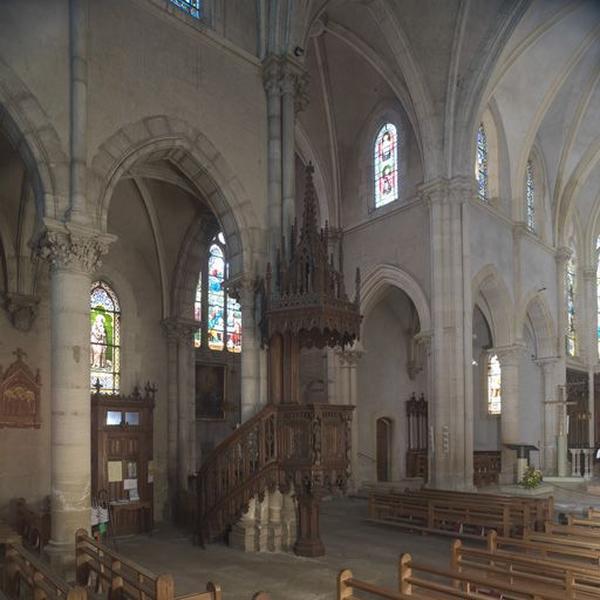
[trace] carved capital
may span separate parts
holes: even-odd
[[[507,346],[497,347],[488,351],[492,354],[497,354],[501,367],[514,366],[518,365],[520,361],[527,349],[525,345],[521,343],[517,343]]]
[[[189,319],[174,317],[170,317],[162,321],[163,330],[170,341],[177,342],[191,343],[195,332],[201,327],[201,322],[193,319]]]
[[[335,353],[338,357],[342,366],[351,367],[357,366],[360,360],[363,356],[365,352],[360,342],[355,342],[352,346],[344,349],[336,349]]]
[[[229,295],[240,303],[243,306],[249,307],[253,306],[255,295],[259,287],[259,282],[257,277],[250,274],[243,273],[235,277],[230,278],[224,285]]]
[[[572,250],[568,247],[562,246],[556,249],[555,255],[555,259],[560,268],[564,268],[564,267],[572,255]]]
[[[108,252],[110,244],[117,239],[115,235],[103,234],[97,231],[71,224],[46,223],[46,227],[36,243],[36,252],[39,258],[48,262],[52,270],[71,270],[90,274],[101,267],[101,257]]]

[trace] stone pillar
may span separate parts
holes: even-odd
[[[281,515],[282,529],[282,550],[287,551],[291,551],[296,540],[297,534],[297,509],[293,488],[284,494],[283,494]]]
[[[431,364],[433,392],[429,405],[431,429],[429,463],[429,482],[432,487],[451,489],[473,489],[473,432],[466,429],[472,429],[473,410],[472,401],[472,313],[470,251],[468,219],[469,199],[474,194],[472,178],[456,178],[450,180],[440,179],[420,187],[420,192],[428,200],[431,238],[431,275],[433,327]]]
[[[39,242],[38,254],[50,262],[51,274],[51,517],[51,537],[47,552],[52,563],[59,571],[70,567],[74,558],[74,534],[80,528],[90,530],[91,461],[90,345],[90,295],[91,275],[100,265],[100,257],[104,254],[115,237],[70,224],[66,225],[47,221],[47,228]]]
[[[589,415],[588,430],[589,447],[595,447],[595,413],[594,390],[594,373],[595,367],[598,361],[598,344],[597,333],[598,329],[597,308],[597,269],[594,267],[585,267],[583,271],[584,319],[585,326],[583,329],[585,352],[585,359],[588,369],[588,411]]]
[[[86,206],[87,154],[87,93],[88,67],[87,62],[88,54],[87,50],[88,30],[88,0],[69,0],[69,41],[70,75],[70,198],[69,218],[72,222],[84,225],[89,223],[89,217]]]
[[[256,545],[256,551],[268,551],[269,519],[269,492],[266,491],[262,500],[258,497],[256,502],[255,517]]]
[[[555,383],[555,373],[558,362],[557,357],[540,359],[535,362],[542,368],[543,382],[543,446],[541,449],[542,469],[544,475],[553,476],[558,474],[558,467],[557,463],[558,459],[557,449],[559,430],[559,406],[558,389]]]
[[[231,296],[240,302],[242,315],[242,342],[241,365],[241,423],[245,422],[266,405],[266,385],[261,387],[260,344],[260,334],[256,321],[256,280],[252,277],[244,275],[230,285],[228,290]]]
[[[348,404],[355,407],[352,417],[351,448],[351,476],[348,483],[349,491],[353,493],[357,492],[360,485],[358,469],[359,435],[359,417],[358,378],[358,364],[364,353],[361,343],[357,341],[352,347],[344,350],[339,350],[336,352],[339,363],[340,384],[338,388],[339,393],[337,400],[339,404]]]
[[[163,326],[167,334],[167,341],[169,353],[168,374],[168,400],[169,404],[168,445],[168,473],[171,503],[172,508],[178,490],[187,490],[189,477],[195,470],[195,388],[193,335],[200,326],[198,321],[176,317],[163,320]]]
[[[267,546],[269,551],[280,551],[282,548],[282,523],[281,518],[283,499],[281,492],[277,489],[269,494],[268,504],[269,508],[268,539]]]
[[[233,526],[229,535],[229,545],[234,548],[246,552],[254,552],[256,549],[256,526],[255,522],[256,506],[256,498],[250,498],[248,505],[248,509],[242,516],[238,522]]]
[[[514,450],[506,449],[505,444],[511,444],[524,443],[520,426],[519,376],[521,359],[526,349],[525,345],[515,344],[511,346],[498,348],[494,350],[498,356],[501,368],[501,436],[502,470],[500,482],[504,484],[514,484],[517,476],[516,469],[516,455]]]
[[[268,142],[268,207],[266,216],[269,229],[269,259],[272,265],[276,264],[277,249],[280,245],[283,233],[282,228],[282,150],[281,127],[281,96],[280,67],[279,62],[275,57],[271,57],[264,63],[264,84],[267,96]]]

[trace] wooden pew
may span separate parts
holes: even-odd
[[[554,500],[552,496],[545,498],[528,497],[458,491],[450,490],[428,489],[422,489],[420,490],[407,490],[406,493],[421,496],[460,499],[466,502],[485,503],[498,503],[503,504],[507,503],[515,510],[523,510],[526,506],[529,517],[532,519],[532,528],[543,528],[544,521],[550,521],[554,520]]]
[[[600,508],[594,507],[589,507],[587,513],[588,519],[595,520],[600,520]]]
[[[559,536],[566,536],[594,541],[595,540],[600,543],[600,523],[595,527],[587,527],[579,525],[573,525],[569,524],[565,525],[560,525],[556,523],[552,523],[548,521],[544,525],[544,532]]]
[[[483,496],[471,495],[467,497],[456,496],[452,494],[427,493],[412,492],[403,494],[370,494],[369,499],[369,519],[378,522],[394,523],[405,528],[463,537],[481,537],[491,528],[505,535],[522,531],[537,523],[537,519],[531,517],[530,503],[504,496],[502,500],[492,499],[483,499]]]
[[[344,570],[339,573],[337,580],[337,593],[336,600],[358,600],[362,597],[355,594],[363,591],[370,598],[374,597],[392,600],[447,600],[459,598],[465,600],[480,600],[491,597],[505,597],[514,600],[565,600],[564,594],[557,594],[545,589],[542,595],[538,591],[522,588],[506,580],[494,579],[482,575],[461,573],[457,571],[440,569],[414,562],[410,554],[401,554],[398,571],[399,575],[398,590],[391,590],[374,585],[366,581],[356,579],[350,570]]]
[[[452,570],[441,569],[419,563],[414,562],[410,554],[402,554],[400,558],[399,571],[399,589],[401,593],[418,598],[453,598],[457,590],[473,594],[477,599],[484,596],[501,597],[507,597],[522,600],[564,600],[565,595],[546,588],[543,592],[512,583],[505,577],[499,577],[482,573],[465,574]]]
[[[22,585],[30,588],[32,600],[87,600],[87,593],[84,588],[71,586],[65,581],[50,570],[51,569],[37,557],[19,545],[9,545],[6,552],[5,561],[3,590],[10,599],[15,600],[23,597]]]
[[[483,549],[465,547],[460,540],[455,540],[452,545],[451,565],[453,569],[468,575],[476,575],[484,573],[486,577],[503,579],[523,589],[534,591],[542,596],[548,592],[552,594],[564,594],[567,599],[588,600],[597,600],[600,596],[600,569],[590,566],[576,565],[546,558],[537,558],[518,553],[498,552],[494,553]]]
[[[591,529],[596,528],[600,535],[600,519],[596,519],[576,517],[575,515],[569,514],[567,517],[567,524],[572,527],[587,527]]]
[[[551,536],[541,541],[533,541],[499,536],[494,530],[487,534],[487,551],[494,553],[522,553],[529,556],[555,560],[575,566],[588,566],[594,568],[600,568],[600,551],[596,549],[583,548],[557,543]]]
[[[174,581],[171,575],[157,575],[120,555],[109,548],[90,537],[85,530],[78,530],[76,534],[76,579],[79,585],[86,586],[91,589],[94,593],[104,595],[112,600],[222,600],[222,594],[220,586],[209,582],[206,587],[206,592],[201,592],[175,597]]]
[[[25,546],[39,553],[48,542],[50,538],[51,519],[50,514],[49,507],[45,505],[41,510],[36,510],[30,507],[24,498],[19,498],[12,501],[12,510],[14,514],[15,524],[16,529],[22,537]]]

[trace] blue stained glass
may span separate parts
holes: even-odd
[[[171,3],[175,5],[189,14],[193,17],[199,19],[201,18],[201,0],[170,0]]]
[[[201,300],[202,294],[202,275],[200,274],[196,290],[194,305],[194,316],[195,320],[200,321],[202,320],[202,310],[201,312],[202,304]],[[198,348],[201,347],[201,329],[198,329],[194,335],[194,347]]]
[[[386,123],[380,130],[376,139],[374,151],[375,204],[376,208],[387,204],[398,199],[398,171],[397,148],[397,131],[395,126],[390,123]]]
[[[487,137],[483,123],[481,123],[477,132],[477,146],[475,170],[475,174],[477,182],[477,193],[480,200],[487,202],[489,198],[488,187],[488,154]]]

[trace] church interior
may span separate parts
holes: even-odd
[[[600,2],[593,0],[0,0],[0,600],[308,600],[437,599],[590,600],[600,597]]]

